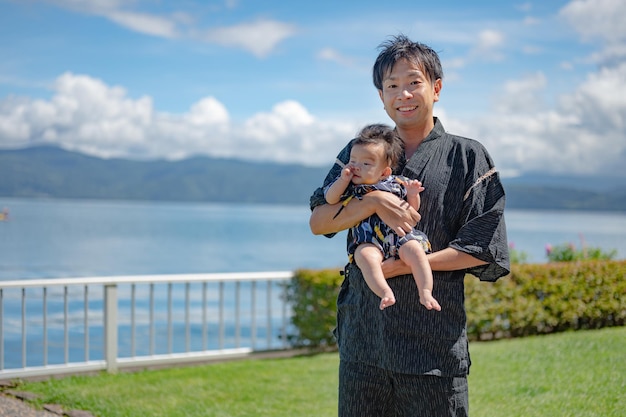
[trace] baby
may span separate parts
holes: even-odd
[[[379,306],[381,310],[396,303],[395,297],[383,274],[382,261],[391,257],[398,257],[410,267],[419,291],[420,303],[428,309],[441,310],[440,305],[432,295],[433,283],[432,273],[426,254],[430,249],[430,244],[425,234],[415,229],[401,237],[384,223],[377,215],[373,215],[352,228],[349,233],[348,254],[350,262],[354,261],[361,270],[365,280],[370,289],[382,299]],[[380,124],[365,126],[353,142],[349,161],[335,181],[325,187],[325,198],[330,205],[343,201],[345,205],[352,197],[361,198],[366,193],[376,190],[391,192],[406,200],[417,211],[420,205],[420,193],[423,189],[420,182],[391,174],[404,152],[402,142],[390,127]]]

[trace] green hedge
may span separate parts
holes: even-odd
[[[512,273],[493,284],[481,282],[469,274],[465,279],[466,289],[467,328],[469,340],[487,340],[586,329],[626,325],[626,261],[582,261],[573,262],[538,264],[514,264]],[[304,270],[297,271],[294,279],[287,285],[286,298],[293,307],[292,325],[298,330],[288,338],[294,345],[315,348],[334,348],[335,342],[332,331],[335,326],[336,300],[342,278],[338,268],[318,271]]]
[[[335,346],[336,342],[332,332],[336,324],[336,300],[343,277],[338,268],[317,271],[309,270],[302,270],[296,271],[295,276],[286,287],[286,299],[292,306],[292,316],[291,321],[298,333],[288,335],[289,341],[296,346],[304,346],[314,348],[331,348]]]
[[[587,329],[626,325],[626,261],[582,261],[541,264],[522,264],[514,265],[511,274],[493,284],[482,283],[471,277],[466,277],[466,307],[468,318],[467,328],[470,340],[482,340],[543,334],[572,330]]]

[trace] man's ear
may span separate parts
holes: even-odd
[[[441,91],[443,86],[442,84],[442,80],[440,78],[436,80],[433,86],[434,92],[434,101],[437,102],[439,101]]]

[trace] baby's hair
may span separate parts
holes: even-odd
[[[354,145],[380,144],[384,145],[385,154],[387,162],[392,169],[396,168],[401,158],[404,151],[403,143],[396,133],[394,129],[384,124],[372,124],[364,127],[358,134],[353,144]]]

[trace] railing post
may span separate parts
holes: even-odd
[[[116,373],[118,369],[117,358],[118,354],[117,325],[118,320],[117,319],[118,312],[117,305],[117,284],[105,284],[104,289],[104,356],[108,373]]]

